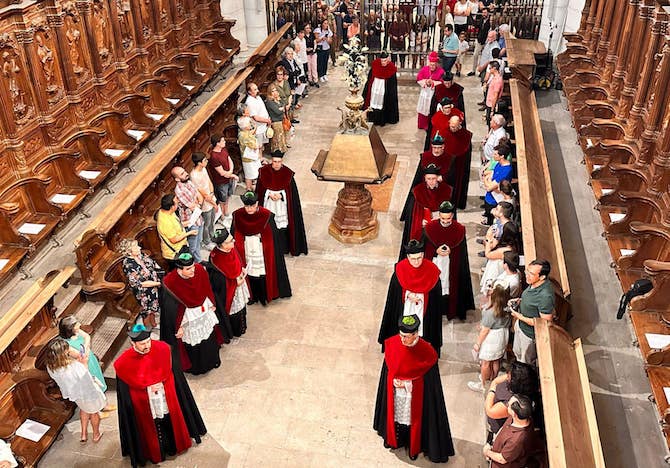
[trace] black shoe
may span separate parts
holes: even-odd
[[[295,119],[291,119],[291,123],[295,124],[299,124],[300,122],[299,120]]]
[[[485,200],[485,196],[479,196],[479,199],[484,200]]]
[[[456,76],[459,77],[461,76],[461,73],[460,72],[456,72]]]
[[[481,251],[483,252],[479,252],[478,255],[479,257],[483,257],[484,259],[485,255],[486,257],[485,252]]]
[[[485,106],[485,101],[479,101],[481,102],[477,102],[477,105],[481,106]]]
[[[316,88],[320,88],[320,86],[318,82],[316,82],[312,85],[315,86]]]
[[[483,105],[481,106],[480,106],[478,110],[480,111],[484,111],[488,108],[484,105]]]
[[[410,460],[414,461],[417,460],[418,456],[418,454],[413,456],[411,455],[409,455]]]
[[[481,204],[480,207],[480,208],[485,209],[486,207],[486,205],[485,204]]]
[[[473,71],[469,72],[468,71],[467,76],[474,76],[475,74],[475,72],[471,72]]]

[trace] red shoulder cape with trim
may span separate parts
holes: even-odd
[[[440,168],[440,174],[443,178],[443,180],[446,180],[447,175],[449,172],[452,162],[452,157],[445,152],[441,155],[437,157],[433,155],[431,150],[421,153],[420,168],[425,169],[429,164],[433,164]]]
[[[161,463],[161,454],[156,427],[151,412],[148,399],[147,387],[160,382],[163,384],[178,454],[187,450],[192,444],[176,392],[174,378],[172,371],[172,359],[169,345],[161,341],[153,340],[149,354],[141,355],[131,348],[127,350],[114,362],[116,377],[128,385],[143,452],[154,463]]]
[[[251,215],[247,213],[243,207],[233,212],[233,220],[232,225],[234,229],[234,236],[236,243],[243,265],[246,266],[246,256],[244,242],[245,236],[250,236],[260,234],[266,271],[265,277],[267,296],[267,302],[270,303],[272,299],[279,296],[275,258],[275,252],[274,239],[272,229],[269,223],[272,213],[260,205],[257,212]]]
[[[262,166],[259,170],[259,176],[257,180],[256,191],[261,206],[265,199],[265,194],[268,189],[275,191],[284,190],[286,194],[286,201],[288,216],[288,220],[289,248],[290,252],[296,252],[295,239],[294,206],[292,198],[291,183],[294,176],[294,172],[284,165],[277,171],[269,164]]]
[[[446,115],[440,110],[436,111],[431,118],[431,123],[432,127],[431,134],[431,142],[437,132],[445,139],[445,152],[452,154],[459,154],[452,151],[448,151],[449,147],[449,142],[447,139],[447,134],[452,133],[449,129],[449,119],[454,116],[458,116],[463,123],[465,117],[463,112],[454,106],[448,115]]]
[[[164,277],[163,285],[178,301],[178,307],[174,329],[177,330],[181,327],[181,324],[186,307],[191,308],[201,306],[208,297],[213,305],[216,303],[214,295],[207,272],[201,264],[195,262],[195,272],[194,277],[188,280],[181,278],[175,269],[169,273]],[[185,372],[193,366],[187,353],[186,349],[182,340],[177,338],[183,369]],[[223,344],[224,339],[219,326],[215,326],[214,330],[217,342],[219,345]]]
[[[236,289],[238,286],[237,279],[242,273],[242,261],[236,247],[229,252],[225,252],[217,247],[211,250],[209,262],[225,277],[226,285],[226,313],[229,314]]]
[[[376,58],[378,59],[373,60],[370,71],[368,80],[367,93],[365,97],[365,101],[364,108],[368,107],[370,103],[371,92],[372,88],[372,83],[375,78],[386,80],[390,78],[397,73],[397,67],[393,62],[389,62],[386,67],[381,65],[381,58]]]
[[[423,220],[432,221],[432,212],[438,211],[440,204],[444,201],[451,200],[453,190],[451,186],[444,182],[439,183],[436,189],[429,189],[424,181],[415,186],[412,190],[414,198],[414,204],[411,216],[410,235],[409,239],[420,239],[423,229]]]
[[[397,449],[398,442],[396,437],[394,411],[394,379],[412,380],[412,389],[410,427],[410,455],[414,456],[421,452],[422,415],[423,411],[424,375],[436,364],[438,357],[436,352],[432,346],[421,337],[413,347],[408,347],[402,344],[399,334],[385,340],[385,354],[384,359],[388,369],[386,385],[387,396],[386,400],[387,406],[387,418],[386,427],[388,444]]]
[[[407,258],[396,263],[395,272],[402,290],[402,295],[403,301],[407,291],[424,294],[424,314],[427,307],[429,293],[435,286],[439,280],[440,271],[438,267],[431,261],[424,259],[418,269],[412,266]]]

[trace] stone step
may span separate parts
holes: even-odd
[[[121,341],[117,351],[115,354],[110,360],[108,364],[105,368],[103,374],[107,383],[108,387],[115,385],[116,374],[114,369],[113,362],[126,350],[130,348],[130,340],[126,335],[125,340]]]
[[[126,338],[127,321],[125,319],[111,316],[107,316],[101,325],[94,330],[91,341],[91,350],[98,358],[102,362],[103,370],[109,366],[118,349],[119,344]]]
[[[90,301],[85,302],[76,310],[75,315],[82,326],[91,328],[94,330],[98,328],[100,324],[104,321],[105,317],[102,312],[105,306],[105,302]]]

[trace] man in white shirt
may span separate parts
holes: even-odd
[[[500,114],[496,114],[491,117],[490,128],[486,138],[482,143],[482,164],[488,164],[493,157],[494,150],[502,138],[506,136],[505,126],[506,122],[505,118]]]
[[[258,86],[254,82],[247,84],[247,92],[248,94],[245,102],[249,110],[250,116],[256,123],[256,137],[259,147],[263,148],[264,144],[270,142],[266,135],[266,131],[268,127],[272,122],[270,118],[264,102],[259,93]]]

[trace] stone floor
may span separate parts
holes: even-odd
[[[330,82],[313,91],[304,104],[294,142],[284,162],[294,170],[301,195],[310,251],[308,256],[286,259],[294,294],[291,299],[278,301],[265,308],[250,306],[248,334],[221,349],[222,366],[204,376],[188,378],[209,430],[202,444],[175,459],[166,461],[162,466],[301,467],[431,466],[423,457],[411,463],[403,450],[388,451],[371,427],[381,359],[376,337],[392,268],[397,255],[402,229],[398,216],[411,182],[424,134],[416,129],[417,86],[399,87],[401,123],[379,129],[388,152],[398,153],[398,174],[389,211],[378,214],[380,229],[379,238],[361,246],[342,245],[329,236],[326,228],[341,184],[317,181],[309,169],[319,149],[327,149],[339,122],[337,107],[348,93],[340,77],[341,67],[330,72]],[[607,463],[609,467],[659,466],[665,450],[661,443],[653,406],[644,398],[649,391],[637,351],[630,344],[630,332],[625,323],[613,320],[616,299],[620,293],[613,273],[606,267],[609,260],[596,213],[590,210],[593,202],[579,158],[564,106],[557,93],[541,97],[540,104],[553,177],[557,177],[557,201],[576,309],[570,330],[584,339],[593,391]],[[480,313],[471,312],[466,322],[444,322],[444,342],[440,369],[457,455],[446,465],[456,467],[485,467],[481,452],[484,430],[482,396],[467,390],[466,382],[475,378],[478,369],[469,352]],[[121,457],[115,415],[104,421],[105,436],[99,444],[79,445],[79,422],[76,415],[44,458],[41,465],[87,467],[103,462],[105,467],[128,466]],[[474,132],[473,143],[482,139],[486,130],[474,103],[481,97],[475,78],[458,79],[464,85],[469,129]],[[471,207],[458,215],[467,228],[473,281],[477,284],[483,259],[476,257],[479,209]],[[472,183],[469,207],[478,206],[478,183]],[[472,174],[475,179],[478,158],[474,152]],[[635,434],[645,434],[644,441],[636,440]]]

